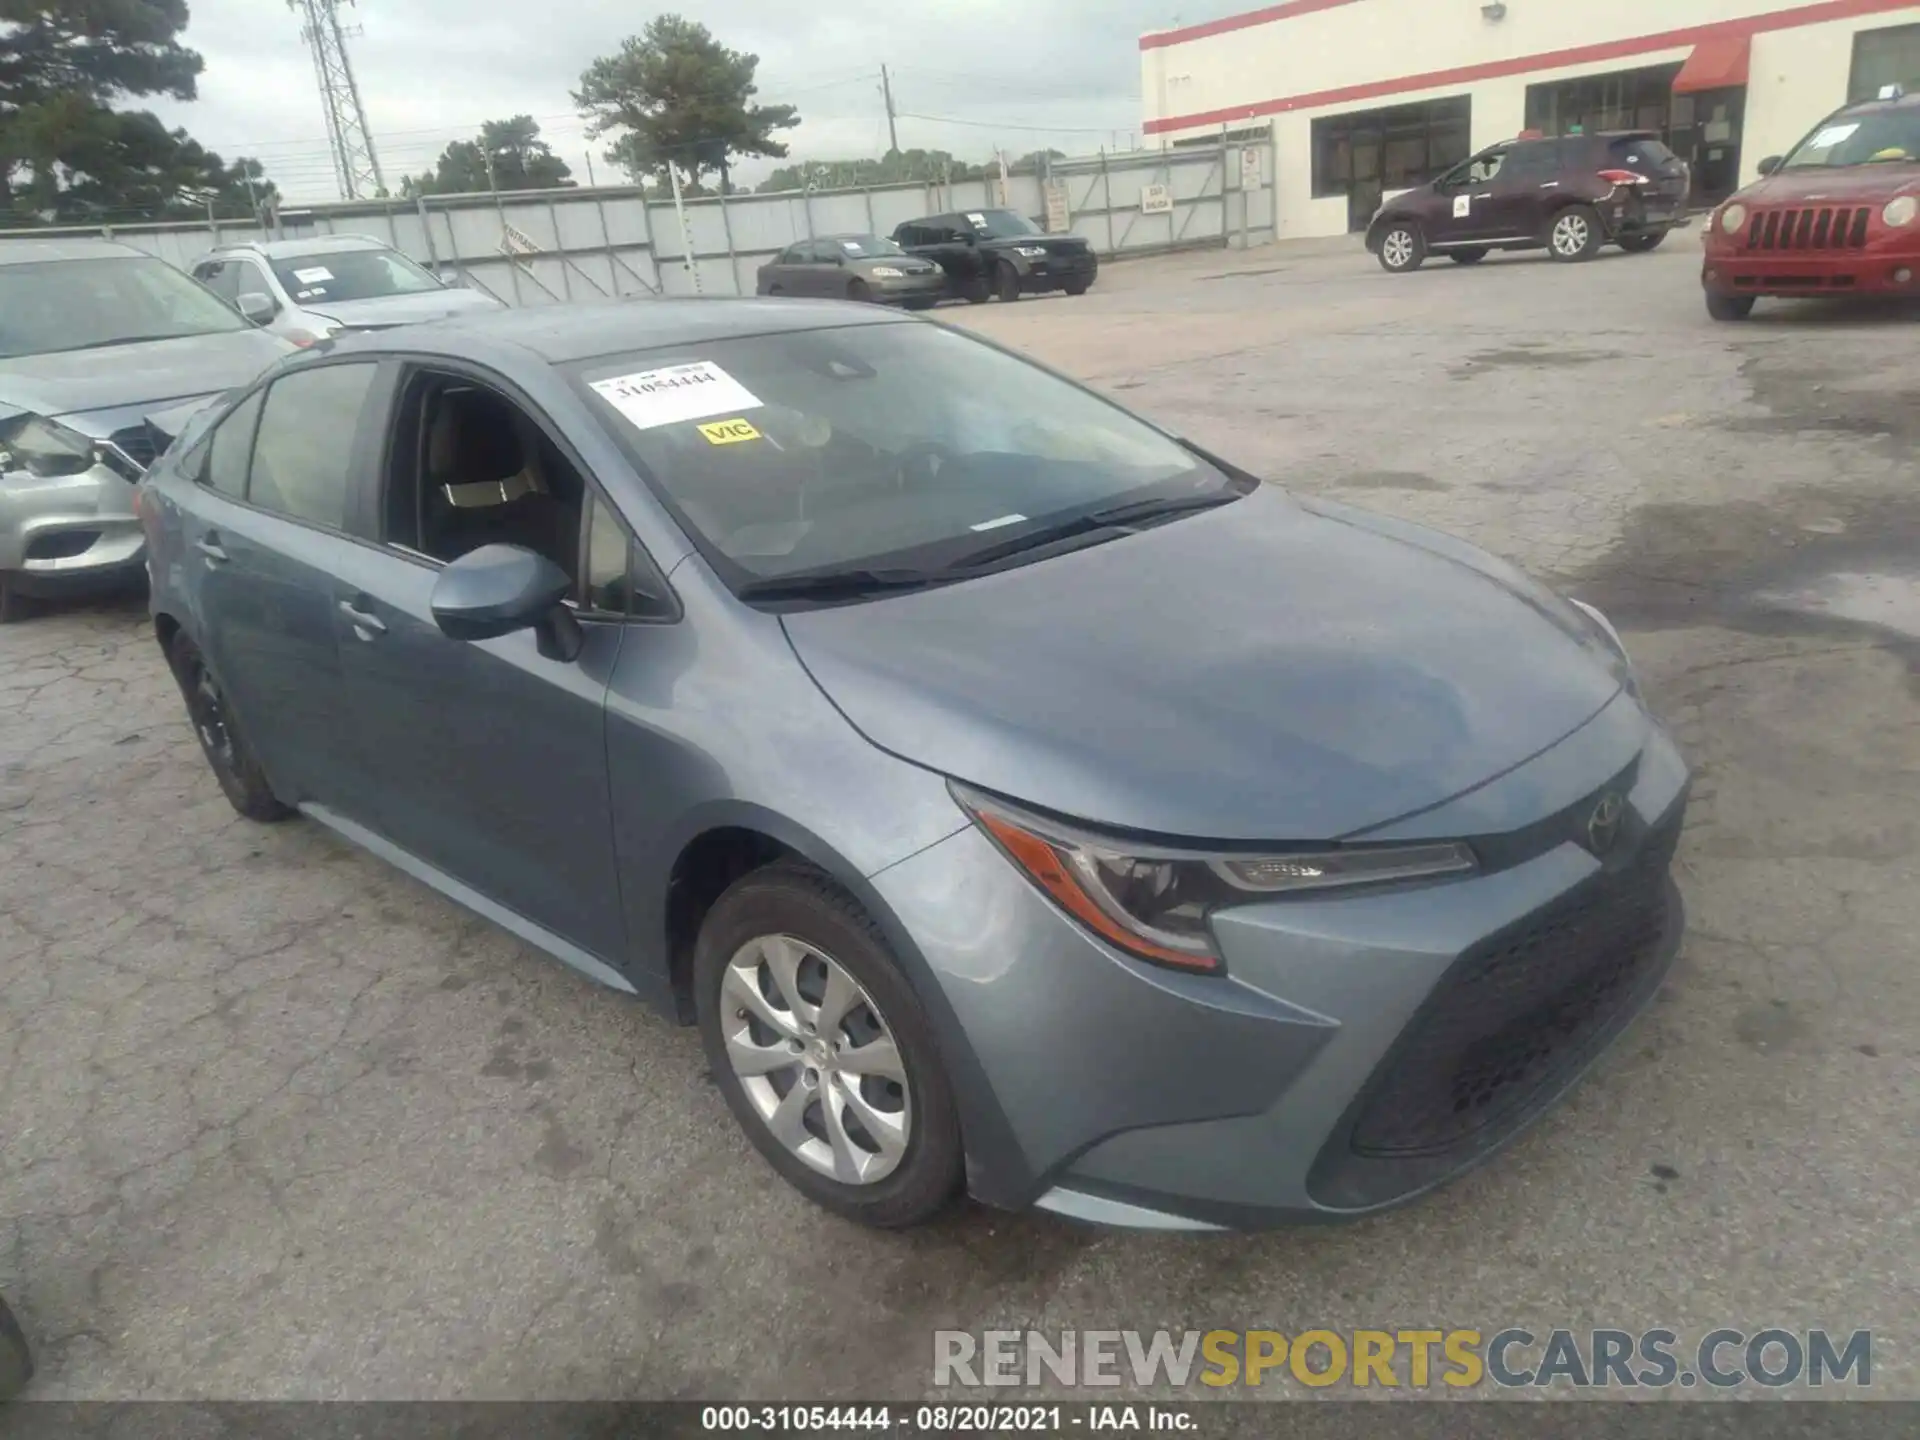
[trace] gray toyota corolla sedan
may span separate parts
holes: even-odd
[[[812,1199],[878,1226],[925,1220],[957,1193],[1126,1226],[1216,1228],[1359,1214],[1416,1196],[1481,1160],[1549,1106],[1654,993],[1679,945],[1682,909],[1668,873],[1689,781],[1681,757],[1642,705],[1622,643],[1601,616],[1443,534],[1282,491],[1025,360],[935,323],[846,303],[737,300],[511,311],[340,341],[291,359],[193,425],[150,475],[143,497],[156,631],[219,784],[246,817],[315,819],[594,978],[699,1026],[721,1092],[766,1160]]]

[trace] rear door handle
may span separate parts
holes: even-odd
[[[209,532],[195,542],[195,548],[211,563],[226,563],[230,557],[218,542],[217,533]]]
[[[339,611],[352,622],[359,637],[364,640],[369,640],[386,632],[387,627],[377,616],[359,609],[353,601],[343,600],[338,605]]]

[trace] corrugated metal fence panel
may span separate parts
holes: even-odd
[[[998,181],[977,181],[689,200],[683,207],[691,254],[672,200],[630,186],[348,203],[286,210],[275,235],[243,222],[220,222],[217,243],[341,234],[368,235],[518,306],[658,293],[752,294],[758,267],[795,241],[832,233],[869,231],[887,236],[901,223],[931,214],[992,208]],[[1239,148],[1146,151],[1053,161],[1050,174],[1067,186],[1072,231],[1108,257],[1182,246],[1240,244],[1243,218],[1249,243],[1268,243],[1274,235],[1271,149],[1261,146],[1263,186],[1242,193]],[[216,227],[186,223],[0,232],[0,239],[103,233],[185,269],[216,244]],[[1006,182],[1010,207],[1041,222],[1045,215],[1045,176],[1016,174]],[[1168,187],[1173,209],[1153,216],[1141,212],[1142,190],[1156,184]]]

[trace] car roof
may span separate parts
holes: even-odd
[[[393,249],[391,245],[374,237],[353,235],[325,235],[292,240],[241,242],[221,246],[202,258],[210,259],[227,254],[241,253],[256,254],[268,259],[301,257],[324,253]]]
[[[1872,98],[1849,104],[1836,113],[1851,115],[1904,111],[1920,108],[1920,91],[1891,99]]]
[[[13,239],[0,248],[0,265],[116,258],[153,258],[135,247],[115,242],[92,238],[53,238],[49,239]]]
[[[676,298],[534,306],[472,313],[386,331],[367,332],[341,344],[341,349],[431,352],[458,357],[473,347],[467,343],[513,345],[557,365],[609,355],[680,346],[695,342],[863,325],[920,322],[873,307],[842,303],[752,298]]]

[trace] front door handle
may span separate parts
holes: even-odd
[[[340,612],[348,618],[354,626],[359,638],[370,641],[376,636],[386,633],[387,626],[377,616],[358,608],[354,602],[343,600],[338,605]]]
[[[226,563],[230,557],[218,542],[216,532],[209,532],[194,543],[197,550],[211,563]]]

